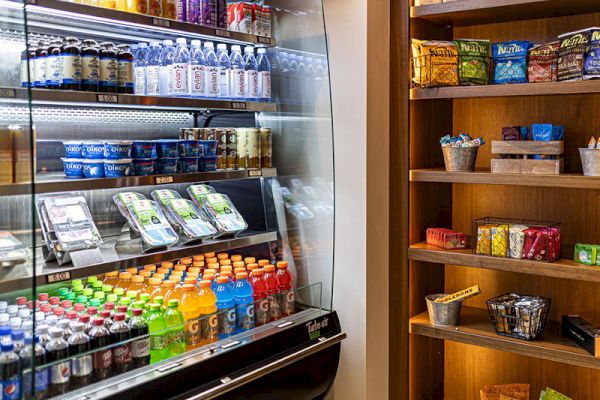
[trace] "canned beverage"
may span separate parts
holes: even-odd
[[[203,128],[202,131],[200,140],[217,140],[217,129],[213,128]]]
[[[215,139],[205,139],[208,140],[217,140],[217,169],[222,170],[227,169],[228,164],[227,163],[227,130],[223,128],[216,128],[215,131]]]
[[[247,161],[247,168],[251,168],[256,169],[261,167],[260,160],[260,130],[257,128],[248,128],[246,131],[246,139]]]
[[[247,169],[247,137],[246,128],[236,128],[237,153],[237,169]]]
[[[270,128],[261,128],[260,131],[261,160],[261,168],[272,168],[272,132]]]
[[[272,18],[271,7],[269,6],[264,5],[262,8],[262,31],[263,31],[260,35],[265,36],[270,38],[272,35],[271,30],[272,22]]]
[[[226,128],[226,148],[227,152],[226,155],[227,165],[227,169],[231,170],[235,170],[237,167],[237,145],[236,130],[232,128]]]

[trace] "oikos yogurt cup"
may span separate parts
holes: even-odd
[[[64,148],[65,152],[65,158],[80,158],[82,157],[83,149],[83,143],[80,141],[63,141]]]
[[[198,172],[199,168],[199,157],[181,157],[180,159],[179,157],[180,172],[185,173],[191,173]]]
[[[178,140],[162,139],[164,140],[159,140],[155,141],[156,146],[156,150],[158,158],[169,158],[178,157]]]
[[[68,158],[64,157],[66,158],[62,158],[65,176],[71,178],[80,178],[84,177],[83,168],[83,159],[77,158]]]
[[[86,178],[104,178],[104,160],[83,159],[83,173]]]
[[[104,141],[104,159],[130,159],[131,155],[132,141],[118,141]]]
[[[104,143],[101,141],[87,141],[82,144],[83,149],[82,154],[85,159],[104,159]]]
[[[174,157],[176,158],[159,158],[158,161],[158,173],[161,174],[173,174],[177,172],[177,170],[178,158]]]
[[[207,172],[216,171],[217,169],[217,156],[203,156],[205,157],[200,157],[200,163],[199,170],[202,172]]]
[[[134,170],[136,176],[144,176],[153,175],[155,172],[155,160],[151,158],[141,158],[139,159],[133,159]]]
[[[132,158],[136,159],[137,158],[155,158],[156,154],[155,145],[153,141],[142,141],[134,140],[132,144]]]
[[[104,160],[104,173],[107,178],[112,178],[128,176],[132,174],[132,159],[108,160]]]
[[[179,150],[179,157],[197,157],[203,155],[203,148],[198,140],[180,140],[178,144]]]

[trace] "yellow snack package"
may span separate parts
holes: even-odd
[[[458,85],[458,51],[455,43],[447,41],[421,41],[413,39],[412,43],[413,53],[413,81],[419,86],[425,87],[448,86],[454,86]]]
[[[507,257],[508,251],[508,232],[509,228],[508,225],[499,225],[491,228],[491,235],[492,247],[491,254],[494,256],[503,257]]]
[[[491,237],[491,232],[492,226],[488,225],[483,225],[478,227],[477,238],[476,250],[476,254],[486,255],[490,255],[492,246]]]

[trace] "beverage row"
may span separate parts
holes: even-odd
[[[271,84],[270,65],[265,48],[259,48],[255,58],[253,46],[245,46],[243,56],[239,45],[231,45],[231,55],[225,44],[218,44],[216,53],[213,42],[206,41],[202,48],[200,40],[192,40],[190,48],[185,38],[177,38],[175,47],[171,39],[161,42],[141,43],[131,46],[124,44],[116,45],[111,42],[98,43],[89,39],[81,41],[74,37],[52,39],[50,43],[43,41],[38,42],[36,47],[30,47],[21,53],[21,86],[26,87],[118,93],[158,96],[188,96],[202,98],[213,98],[269,101],[271,97]]]
[[[86,288],[81,280],[74,280],[69,287],[61,287],[53,297],[41,292],[35,302],[22,297],[17,298],[15,306],[0,302],[0,309],[21,315],[25,319],[17,327],[12,316],[9,325],[0,326],[0,340],[3,346],[0,361],[1,378],[5,387],[13,384],[17,392],[20,385],[19,370],[30,367],[35,353],[35,392],[25,398],[44,398],[48,395],[60,394],[115,375],[156,362],[294,313],[294,296],[292,288],[292,277],[284,261],[277,262],[277,269],[269,260],[222,253],[208,253],[180,259],[177,263],[170,262],[119,271],[110,272],[99,278],[95,276],[88,278]],[[30,390],[31,376],[26,369],[23,373],[23,391]],[[31,312],[35,312],[36,336],[31,337]],[[19,359],[12,352],[22,355],[19,369]],[[107,291],[113,292],[105,297]]]

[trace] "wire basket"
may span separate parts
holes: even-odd
[[[488,56],[436,55],[430,54],[411,58],[411,67],[412,87],[426,88],[433,87],[441,87],[461,85],[483,85],[492,83],[494,72],[494,65],[493,58]]]
[[[526,340],[533,340],[544,331],[546,324],[551,304],[551,299],[537,296],[533,296],[521,295],[513,293],[506,293],[506,294],[487,300],[486,302],[490,318],[498,335],[511,337]]]

